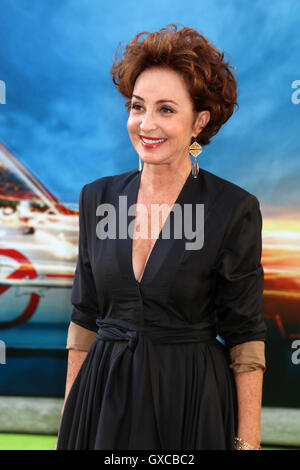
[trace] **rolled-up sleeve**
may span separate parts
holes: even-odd
[[[216,284],[215,309],[217,318],[218,332],[228,348],[232,348],[239,344],[251,341],[265,341],[266,335],[266,326],[262,316],[262,300],[264,284],[264,272],[261,264],[262,244],[262,217],[258,199],[253,195],[249,194],[239,205],[234,214],[227,229],[217,261],[216,268]]]
[[[88,234],[89,226],[87,223],[85,216],[85,208],[84,193],[86,186],[85,184],[80,193],[79,202],[79,231],[78,252],[78,256],[71,296],[71,302],[73,306],[71,314],[71,323],[75,324],[92,332],[97,332],[98,328],[96,324],[96,320],[98,316],[98,308],[97,295],[88,250]],[[74,327],[69,328],[69,334],[74,333]],[[73,344],[69,336],[67,345]],[[76,343],[78,343],[78,334],[79,328],[76,331],[77,336]],[[86,335],[88,339],[92,335]]]
[[[67,342],[66,349],[73,349],[83,351],[88,351],[95,340],[97,336],[97,333],[82,327],[77,324],[70,322],[69,329],[68,327]]]
[[[264,341],[249,341],[232,347],[229,351],[231,362],[230,367],[237,373],[247,372],[251,372],[258,369],[262,369],[264,373],[266,369],[265,349],[265,345]]]

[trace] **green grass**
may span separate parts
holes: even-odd
[[[298,448],[293,447],[295,448],[281,447],[264,447],[261,449],[266,450],[298,450]]]
[[[53,450],[56,442],[57,436],[47,435],[23,434],[16,434],[10,433],[4,434],[0,434],[0,450]]]
[[[56,442],[57,436],[47,435],[23,434],[4,433],[0,434],[0,450],[53,450]],[[282,447],[263,447],[263,450],[290,450],[290,449]]]

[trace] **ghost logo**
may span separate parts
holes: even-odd
[[[0,80],[0,104],[6,104],[6,86],[4,81]]]
[[[31,280],[37,277],[38,275],[37,271],[36,271],[28,258],[17,250],[6,248],[0,248],[0,256],[5,256],[13,259],[20,264],[19,265],[16,270],[7,276],[6,280],[12,282],[11,286],[9,283],[0,286],[0,296],[4,294],[11,288],[13,284],[13,280],[21,280],[27,277]],[[13,319],[8,321],[0,321],[0,330],[10,328],[15,326],[21,323],[28,321],[34,313],[38,306],[40,300],[40,296],[34,292],[29,295],[29,300],[25,309],[20,315]]]
[[[294,80],[292,83],[291,87],[294,89],[297,89],[292,93],[291,97],[291,100],[293,104],[299,104],[300,102],[300,80]]]

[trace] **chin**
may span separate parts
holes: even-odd
[[[152,154],[153,155],[149,155],[149,153],[146,153],[142,152],[144,153],[139,153],[139,155],[141,159],[144,163],[155,164],[163,163],[165,160],[165,158],[161,156],[157,155],[156,156]]]

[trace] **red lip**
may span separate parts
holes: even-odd
[[[160,138],[148,137],[139,135],[140,141],[144,148],[150,149],[154,149],[162,145],[167,141],[165,140],[162,142],[155,144],[150,144],[146,143],[142,140],[143,138],[147,139],[156,140],[163,140]]]
[[[153,140],[162,140],[162,138],[150,137],[142,135],[139,135],[140,138],[143,138]]]

